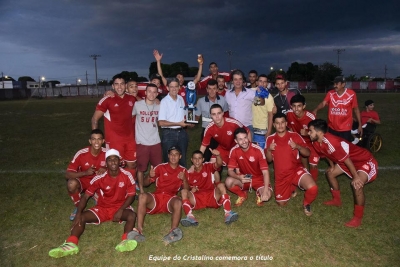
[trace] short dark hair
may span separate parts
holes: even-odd
[[[328,128],[327,123],[325,120],[320,119],[316,119],[314,120],[309,122],[308,127],[309,129],[312,125],[316,131],[323,131],[321,132],[326,133]]]
[[[116,74],[118,75],[114,75],[112,79],[112,85],[114,83],[116,79],[123,79],[125,83],[126,81],[125,77],[120,74]]]
[[[204,155],[203,152],[200,151],[200,150],[196,150],[192,152],[192,157],[196,154],[201,154],[204,159]]]
[[[251,70],[250,69],[249,74],[255,73],[253,74],[257,74],[255,75],[258,76],[258,72],[255,70]]]
[[[303,105],[307,104],[305,102],[305,97],[303,95],[297,94],[299,95],[295,95],[291,98],[290,102],[291,106],[293,103],[302,103]]]
[[[149,83],[148,85],[147,83],[146,90],[150,87],[153,87],[158,89],[158,87],[153,83]]]
[[[244,134],[248,134],[246,130],[244,128],[241,127],[237,128],[234,132],[234,137],[236,138],[238,134],[243,133]]]
[[[218,67],[217,63],[215,62],[211,62],[209,65],[210,68],[211,66],[212,65],[216,65]]]
[[[210,108],[210,112],[211,114],[211,110],[215,108],[217,108],[221,109],[222,112],[223,110],[223,109],[221,105],[219,104],[213,104]]]
[[[150,81],[152,81],[153,79],[157,79],[161,82],[159,83],[162,83],[162,80],[160,76],[156,74],[154,74],[150,77]]]
[[[184,76],[183,72],[178,72],[176,75],[176,76],[180,75],[184,77]]]
[[[232,80],[234,75],[238,75],[242,76],[243,80],[245,80],[245,76],[243,72],[244,71],[242,71],[238,69],[237,69],[231,72],[231,78]]]
[[[268,81],[268,76],[265,74],[261,74],[258,76],[258,80],[260,77],[266,78]]]
[[[218,83],[216,80],[212,79],[210,79],[209,81],[208,79],[207,86],[209,85],[214,86],[212,85],[217,85]]]
[[[285,118],[286,122],[287,120],[287,118],[285,114],[281,112],[277,112],[279,113],[274,114],[273,118],[273,122],[278,118]]]
[[[225,80],[225,76],[221,75],[217,75],[216,79],[221,78]]]
[[[93,134],[98,134],[102,135],[103,140],[104,138],[104,134],[102,130],[98,129],[93,129],[90,134],[90,138]]]

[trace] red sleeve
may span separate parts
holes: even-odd
[[[108,109],[109,99],[111,98],[107,97],[105,97],[101,99],[98,103],[96,107],[96,110],[99,110],[105,113]]]
[[[235,154],[235,150],[233,148],[230,152],[229,158],[228,167],[229,168],[233,169],[238,168],[238,165]]]
[[[323,101],[327,102],[328,104],[330,101],[330,92],[328,92],[325,97]]]
[[[208,147],[206,146],[210,145],[210,143],[212,135],[210,131],[210,128],[207,127],[205,130],[203,139],[201,145]]]
[[[86,189],[85,193],[90,196],[93,196],[96,191],[99,187],[99,183],[100,179],[97,179],[96,178],[98,177],[96,175],[92,180],[89,187],[87,188],[89,189]],[[96,180],[95,181],[93,180],[96,179]]]

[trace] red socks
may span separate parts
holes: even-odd
[[[66,241],[66,242],[70,243],[74,243],[74,244],[78,245],[79,240],[78,237],[72,235],[68,237]]]
[[[188,199],[184,199],[183,202],[182,206],[183,206],[184,213],[187,215],[190,213],[191,213],[191,211],[193,207]]]
[[[325,205],[334,206],[341,206],[342,204],[340,194],[340,190],[335,190],[331,189],[331,191],[333,199],[329,201],[324,202]]]
[[[75,206],[77,207],[80,201],[80,195],[79,191],[78,193],[70,193],[68,192],[69,195],[74,203]]]
[[[355,228],[360,226],[362,221],[362,219],[364,212],[364,206],[356,205],[354,205],[354,215],[352,219],[349,222],[345,223],[345,226]]]
[[[312,203],[316,198],[318,193],[318,188],[316,184],[315,186],[313,186],[307,190],[305,192],[304,196],[303,205],[305,206]]]
[[[121,240],[126,240],[127,238],[128,233],[124,233],[122,236]]]
[[[316,168],[310,168],[310,173],[315,182],[317,182],[318,178],[318,169]]]
[[[225,213],[227,213],[231,211],[231,203],[230,198],[228,194],[223,194],[220,199],[219,202],[219,204],[222,204],[224,209]]]
[[[228,189],[228,190],[237,195],[240,197],[246,197],[246,192],[241,190],[239,186],[236,185],[232,187]]]

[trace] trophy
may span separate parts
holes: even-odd
[[[185,110],[187,109],[186,123],[197,123],[199,122],[195,120],[195,110],[197,110],[198,109],[194,106],[196,102],[196,88],[195,83],[191,81],[191,82],[188,83],[186,87],[186,98],[187,106],[185,106]]]
[[[269,94],[269,91],[265,88],[261,86],[260,85],[256,91],[255,96],[253,103],[255,106],[262,105],[263,105],[261,99],[263,99],[268,98]]]

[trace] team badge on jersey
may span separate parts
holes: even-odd
[[[207,172],[203,172],[202,175],[203,177],[207,177]]]
[[[250,162],[254,162],[255,160],[256,159],[252,156],[250,156],[249,159]]]
[[[124,182],[119,182],[119,186],[120,188],[124,187],[125,183],[124,185]]]
[[[232,135],[232,131],[227,131],[227,135],[230,135],[228,136]]]
[[[133,102],[131,101],[129,101],[129,106],[133,106]]]

